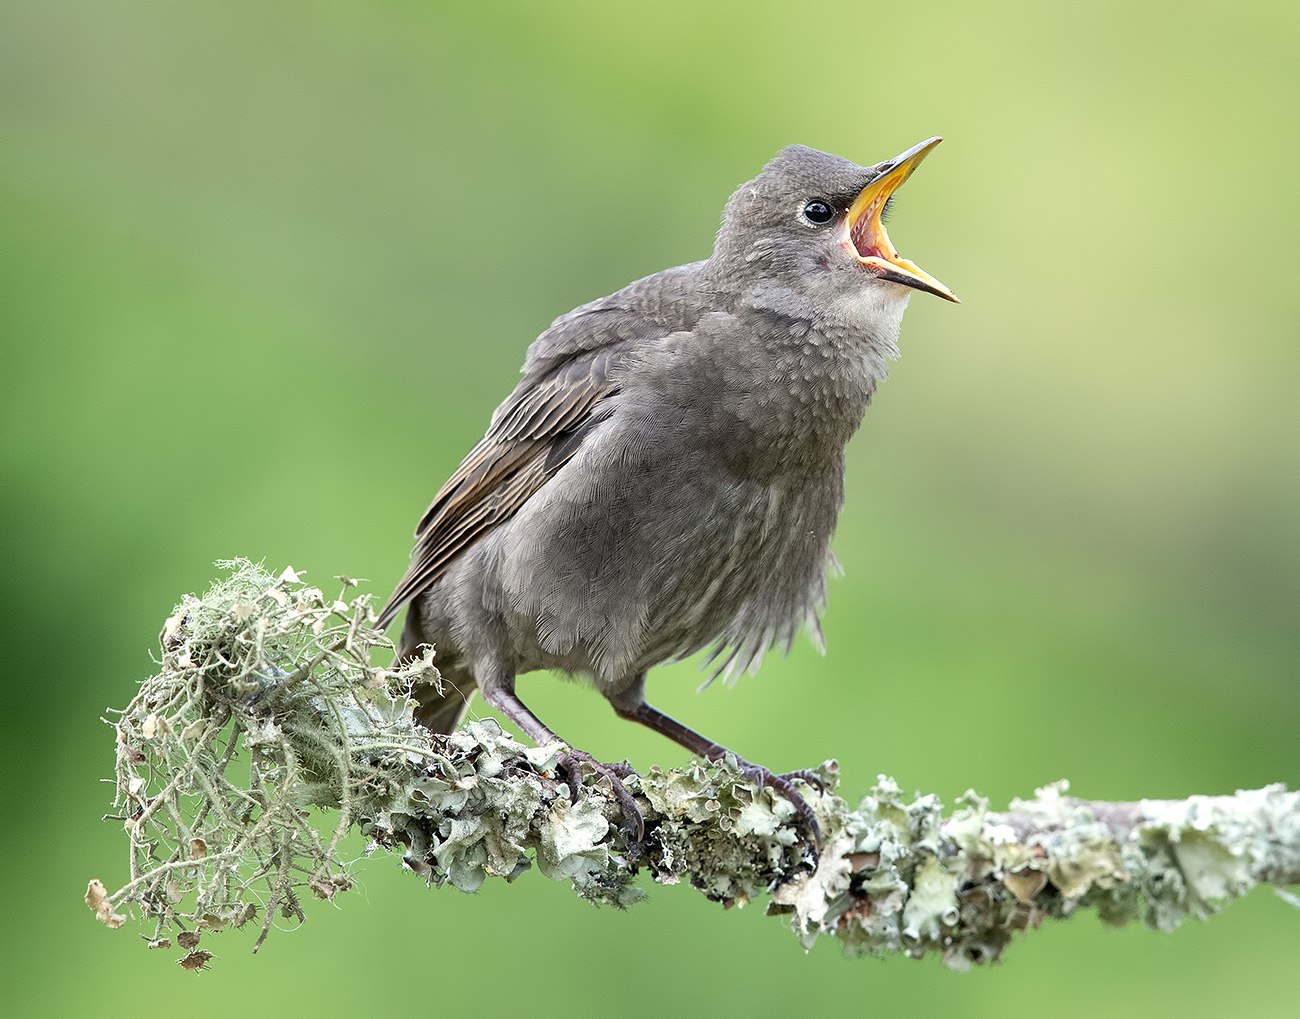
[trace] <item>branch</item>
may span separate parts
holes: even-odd
[[[591,775],[574,791],[555,772],[559,746],[526,748],[485,719],[448,736],[432,735],[413,720],[412,688],[440,680],[428,657],[396,671],[370,665],[373,652],[393,649],[374,627],[369,595],[330,600],[288,570],[277,578],[241,559],[205,596],[185,598],[163,630],[161,667],[117,720],[117,809],[130,840],[130,880],[113,893],[92,880],[85,899],[103,923],[118,928],[130,909],[153,923],[149,946],[183,948],[182,967],[204,969],[212,955],[198,944],[208,933],[260,920],[259,949],[278,915],[304,920],[303,889],[328,900],[352,885],[338,845],[355,828],[376,848],[401,852],[405,865],[431,883],[473,892],[490,876],[512,881],[533,867],[593,902],[625,907],[642,897],[641,874],[661,884],[687,883],[729,907],[766,897],[768,913],[785,915],[806,949],[823,937],[839,940],[850,955],[939,952],[954,969],[998,959],[1014,933],[1091,906],[1110,925],[1139,919],[1156,930],[1172,930],[1188,917],[1205,918],[1257,885],[1300,882],[1300,795],[1277,785],[1235,795],[1132,803],[1089,802],[1068,797],[1062,781],[999,813],[970,791],[947,813],[935,795],[908,798],[884,775],[855,809],[835,794],[836,766],[830,761],[820,771],[827,790],[805,789],[826,837],[819,861],[799,839],[789,803],[747,783],[732,759],[628,778],[646,819],[645,841],[631,842],[609,783]],[[306,818],[309,805],[337,812],[331,831],[322,835]]]

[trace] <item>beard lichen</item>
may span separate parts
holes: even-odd
[[[256,952],[278,918],[304,920],[303,893],[329,899],[352,884],[338,850],[343,839],[360,820],[359,807],[397,792],[411,764],[429,749],[412,719],[408,693],[415,684],[438,681],[427,657],[395,671],[371,666],[372,650],[392,647],[370,624],[369,596],[330,599],[287,569],[277,578],[244,559],[218,563],[230,573],[201,597],[186,596],[162,629],[160,666],[117,720],[116,812],[130,840],[130,881],[110,896],[92,886],[93,907],[120,925],[120,909],[133,908],[153,926],[147,937],[150,947],[187,949],[180,965],[199,969],[211,956],[197,946],[204,934],[259,921]],[[337,808],[335,824],[324,833],[308,822],[306,809],[314,804]],[[340,577],[344,594],[355,582]]]
[[[111,895],[100,881],[91,881],[85,900],[103,923],[119,928],[131,909],[151,925],[146,940],[152,948],[184,948],[181,966],[203,969],[212,955],[197,945],[207,934],[258,922],[257,951],[279,918],[304,921],[306,895],[329,900],[353,884],[339,848],[345,836],[358,829],[374,847],[400,851],[407,866],[431,883],[475,891],[489,875],[513,879],[535,863],[543,875],[570,881],[578,893],[593,902],[626,906],[641,896],[625,842],[615,836],[620,810],[608,784],[590,779],[577,796],[554,773],[561,747],[528,748],[511,738],[491,719],[473,721],[448,737],[430,733],[414,721],[414,693],[421,684],[440,684],[430,648],[415,661],[391,668],[371,665],[377,651],[392,659],[393,645],[374,625],[369,595],[345,598],[355,581],[339,577],[344,594],[331,600],[288,568],[277,577],[245,559],[218,563],[230,573],[201,597],[187,596],[162,628],[160,666],[117,719],[116,811],[130,842],[130,879]],[[335,810],[333,825],[319,832],[308,808]]]

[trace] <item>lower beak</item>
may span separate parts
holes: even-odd
[[[933,294],[955,303],[961,303],[951,290],[911,261],[899,255],[893,246],[880,218],[887,201],[942,139],[935,137],[917,145],[882,165],[879,176],[863,189],[854,201],[846,216],[846,242],[864,268],[881,278]]]

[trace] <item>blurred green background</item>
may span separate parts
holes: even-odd
[[[1064,775],[1089,798],[1176,797],[1300,779],[1296,726],[1300,713],[1300,472],[1296,108],[1300,11],[1294,4],[682,4],[3,4],[0,13],[0,325],[3,331],[3,508],[10,563],[4,594],[4,988],[12,1014],[357,1012],[361,1009],[817,1013],[1295,1014],[1300,916],[1266,891],[1174,936],[1102,929],[1092,916],[1032,934],[998,967],[958,977],[937,962],[845,960],[829,944],[805,957],[783,925],[753,909],[725,914],[685,888],[660,889],[630,914],[593,910],[537,875],[472,896],[426,890],[388,858],[357,863],[360,889],[249,957],[250,934],[215,939],[216,971],[196,977],[94,921],[80,900],[87,879],[126,880],[121,828],[103,823],[114,749],[100,714],[129,700],[172,604],[214,577],[213,559],[240,554],[306,570],[318,584],[341,572],[368,578],[382,597],[403,571],[415,519],[513,383],[528,341],[556,315],[651,271],[707,255],[723,200],[781,146],[795,140],[872,163],[936,132],[948,139],[903,193],[891,224],[896,243],[963,296],[960,308],[918,295],[903,329],[904,355],[850,450],[850,489],[836,544],[847,575],[832,583],[826,659],[805,644],[737,687],[697,693],[694,663],[659,670],[650,683],[655,703],[759,761],[784,770],[838,756],[850,798],[882,772],[949,799],[971,785],[1000,802]],[[674,765],[682,752],[617,720],[594,693],[538,675],[521,687],[542,718],[598,755]]]

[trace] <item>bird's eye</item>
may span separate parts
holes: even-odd
[[[809,223],[819,226],[829,223],[835,216],[835,211],[829,203],[820,199],[812,199],[807,202],[803,209],[803,216]]]

